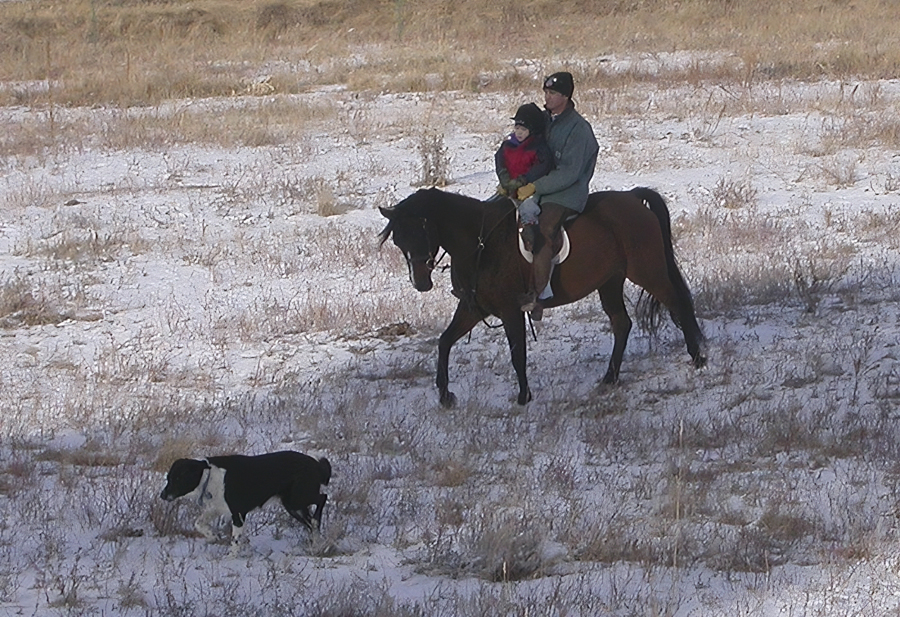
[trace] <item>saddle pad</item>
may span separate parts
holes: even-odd
[[[565,228],[561,228],[562,240],[562,245],[560,251],[552,258],[551,263],[555,265],[561,264],[569,255],[571,246],[569,238]],[[517,233],[518,244],[520,252],[529,264],[533,262],[533,256],[532,252],[526,250],[521,234]]]

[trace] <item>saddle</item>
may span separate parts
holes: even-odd
[[[552,246],[554,255],[550,262],[554,265],[561,264],[569,255],[571,247],[570,241],[566,230],[566,226],[577,217],[577,214],[567,218],[554,241]],[[519,251],[528,263],[533,263],[533,253],[527,250],[522,239],[521,234],[517,234]]]

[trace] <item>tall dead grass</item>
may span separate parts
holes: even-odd
[[[787,4],[769,1],[661,0],[554,3],[547,0],[484,2],[439,0],[411,3],[400,2],[313,0],[220,0],[151,2],[138,0],[0,2],[0,76],[17,86],[0,89],[0,103],[83,105],[89,104],[150,105],[168,99],[302,91],[311,87],[344,82],[355,89],[403,90],[507,88],[535,76],[513,65],[514,58],[544,58],[548,68],[564,65],[577,69],[585,86],[606,87],[616,80],[658,80],[661,73],[638,68],[614,75],[597,60],[610,54],[713,50],[731,53],[740,63],[693,63],[670,70],[664,78],[747,82],[757,79],[895,75],[900,67],[900,36],[894,27],[893,3],[877,0],[853,2],[808,0]]]

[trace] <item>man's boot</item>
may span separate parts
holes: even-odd
[[[531,223],[523,226],[520,232],[524,247],[529,252],[534,252],[534,248],[535,240],[538,234],[538,225],[535,223]]]

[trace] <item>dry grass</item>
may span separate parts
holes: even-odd
[[[899,37],[885,26],[887,4],[874,0],[857,3],[804,1],[787,6],[738,0],[724,4],[712,0],[578,3],[550,7],[547,1],[484,3],[431,1],[412,6],[402,2],[264,1],[209,0],[192,4],[78,0],[71,2],[0,2],[0,52],[0,104],[21,105],[47,113],[9,124],[0,136],[0,155],[44,156],[99,147],[112,149],[147,148],[162,151],[183,143],[257,147],[292,144],[304,151],[294,138],[306,128],[338,126],[362,144],[397,120],[357,114],[352,106],[339,108],[329,99],[297,101],[290,94],[345,87],[364,96],[382,92],[428,92],[453,90],[485,92],[533,91],[538,76],[563,65],[577,74],[580,102],[589,116],[633,116],[647,105],[645,84],[705,92],[703,96],[664,96],[653,103],[677,118],[690,118],[693,139],[713,139],[724,118],[756,113],[779,114],[809,107],[809,102],[786,99],[761,83],[786,79],[876,77],[895,74],[900,64]],[[807,170],[828,186],[848,186],[857,180],[856,162],[839,150],[866,145],[896,147],[900,130],[888,112],[890,102],[877,86],[846,88],[838,100],[817,102],[827,116],[820,140],[797,147],[824,158]],[[418,127],[422,185],[441,185],[451,180],[439,126]],[[666,163],[658,152],[634,151],[624,165],[631,171],[645,171]],[[323,191],[319,199],[322,213],[341,211],[346,207]],[[107,110],[89,119],[74,108],[101,105]],[[628,151],[628,133],[623,129],[617,148]],[[624,62],[611,62],[622,49],[632,55]],[[166,105],[166,101],[191,100],[190,104]],[[409,126],[392,126],[392,131],[409,132]],[[521,36],[496,36],[511,29]],[[888,176],[885,190],[897,183]]]
[[[259,147],[292,143],[300,129],[335,120],[335,109],[326,102],[320,104],[299,102],[286,98],[264,99],[257,103],[240,98],[212,104],[191,104],[162,108],[133,108],[129,110],[111,110],[106,113],[93,113],[91,118],[79,114],[33,119],[11,124],[0,138],[0,155],[32,156],[45,153],[76,152],[91,148],[122,150],[141,148],[163,151],[179,144],[208,144],[226,147]]]
[[[669,146],[720,147],[729,118],[809,112],[822,127],[796,148],[813,161],[802,173],[829,189],[858,183],[867,163],[848,149],[896,148],[899,133],[886,96],[874,84],[809,102],[771,85],[779,80],[892,74],[900,64],[887,3],[667,0],[555,3],[393,2],[76,0],[65,2],[0,3],[0,72],[0,103],[30,106],[29,121],[8,123],[0,148],[13,175],[3,204],[19,234],[8,256],[24,265],[0,283],[0,326],[16,356],[0,375],[3,399],[0,495],[14,506],[0,532],[0,602],[22,602],[22,578],[48,590],[34,604],[79,614],[110,598],[124,614],[262,611],[274,615],[680,614],[695,575],[736,614],[757,615],[750,606],[771,590],[799,586],[803,568],[779,570],[781,564],[835,568],[836,581],[896,543],[893,504],[898,485],[896,408],[900,387],[891,326],[896,295],[897,208],[874,205],[811,213],[811,200],[779,205],[752,173],[718,168],[687,209],[673,207],[674,235],[711,342],[710,367],[688,370],[677,334],[656,340],[634,332],[621,387],[586,386],[606,361],[607,323],[594,302],[548,320],[528,359],[536,400],[523,410],[507,400],[513,378],[502,333],[480,327],[453,350],[450,376],[464,394],[459,410],[438,409],[433,390],[435,343],[454,306],[445,271],[428,297],[395,283],[407,270],[400,251],[379,247],[367,212],[416,185],[452,181],[445,117],[486,140],[495,138],[492,115],[466,105],[533,88],[535,76],[562,63],[578,73],[582,110],[609,120],[614,162],[629,171],[672,166]],[[191,529],[197,505],[156,499],[163,472],[177,456],[284,448],[327,452],[335,468],[323,536],[309,539],[276,508],[253,514],[250,536],[259,540],[238,578]],[[143,151],[98,187],[82,187],[77,154]],[[382,580],[381,559],[397,558],[405,586],[410,572],[445,575],[420,603]],[[394,98],[419,108],[418,115],[386,118],[377,92],[453,90],[479,93],[439,104],[420,94]],[[363,146],[380,140],[407,151],[404,170],[380,168]],[[372,569],[347,588],[314,578],[341,568],[347,555]],[[184,144],[240,149],[241,161],[212,164]],[[648,142],[646,123],[681,122],[671,141]],[[599,60],[620,49],[643,59],[629,66]],[[874,188],[896,191],[896,172],[879,169]],[[843,608],[850,594],[835,586],[820,597]],[[676,52],[723,49],[679,65]],[[866,251],[883,252],[884,267],[865,273],[859,265],[877,263]],[[806,612],[824,613],[807,595]]]
[[[753,209],[757,203],[757,191],[749,180],[740,181],[727,178],[721,178],[713,188],[709,197],[709,207],[714,208],[739,209],[744,208]]]
[[[450,183],[450,157],[442,135],[432,131],[426,131],[421,137],[418,149],[421,159],[421,165],[419,185],[427,187],[443,187]]]
[[[166,99],[298,92],[311,87],[344,82],[354,89],[399,90],[520,88],[531,85],[534,75],[510,65],[511,59],[525,57],[596,59],[620,48],[649,54],[682,50],[721,50],[740,60],[735,63],[697,62],[660,72],[639,67],[612,76],[599,62],[576,66],[583,84],[607,88],[619,81],[671,79],[746,84],[760,79],[865,76],[884,77],[895,75],[900,64],[900,53],[891,4],[880,0],[780,3],[740,0],[724,3],[711,0],[578,3],[559,5],[543,0],[492,3],[432,1],[414,4],[365,0],[348,4],[330,0],[258,1],[208,0],[192,3],[105,2],[100,0],[67,2],[0,3],[0,72],[14,85],[0,91],[3,102],[34,105],[152,105]]]
[[[0,283],[0,328],[14,328],[38,325],[59,323],[73,316],[73,312],[65,308],[62,299],[47,293],[47,289],[35,289],[29,281],[24,278],[16,277]]]

